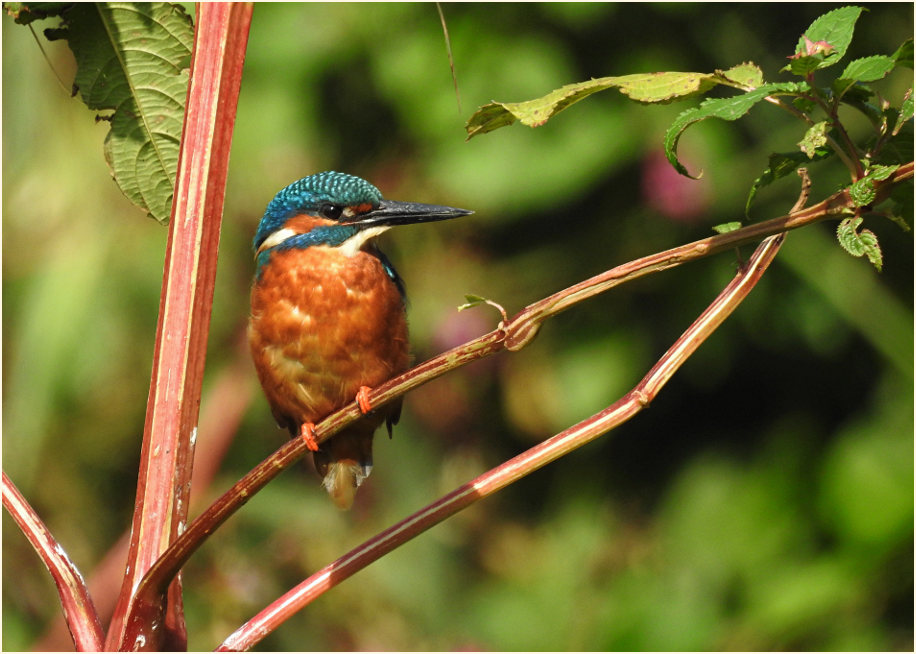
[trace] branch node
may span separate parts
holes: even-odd
[[[796,172],[801,179],[801,185],[799,197],[789,213],[791,214],[799,211],[804,208],[809,198],[812,185],[811,179],[808,174],[808,170],[804,167],[799,167]]]

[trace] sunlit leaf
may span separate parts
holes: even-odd
[[[796,56],[807,57],[822,57],[816,68],[824,68],[835,64],[845,55],[853,36],[855,24],[864,8],[854,6],[847,6],[830,11],[816,19],[799,39],[796,50]],[[831,46],[829,50],[816,47],[817,43],[825,43]]]
[[[755,64],[748,62],[737,65],[725,71],[717,71],[722,77],[744,88],[751,89],[758,87],[764,83],[763,74],[762,70]]]
[[[869,169],[867,176],[856,181],[850,188],[850,197],[857,206],[865,206],[872,203],[875,199],[877,194],[874,182],[885,180],[900,166],[894,165],[887,166],[879,165]]]
[[[719,83],[714,75],[694,72],[659,72],[599,78],[563,86],[540,98],[518,103],[493,102],[479,108],[466,124],[468,138],[509,125],[517,120],[528,127],[538,127],[563,110],[594,93],[616,87],[619,91],[633,100],[644,103],[663,103],[701,93]]]
[[[846,68],[838,79],[833,82],[833,88],[837,94],[842,95],[856,83],[877,81],[885,77],[895,68],[896,59],[882,54],[853,60]]]
[[[811,126],[806,132],[803,138],[798,144],[799,148],[809,159],[813,159],[819,148],[823,147],[827,141],[827,136],[826,136],[828,125],[827,121],[821,121]]]
[[[865,229],[858,231],[858,227],[864,220],[860,217],[851,217],[841,221],[837,229],[837,239],[841,246],[850,254],[856,257],[866,256],[869,261],[877,270],[881,272],[883,262],[881,250],[876,236],[872,231]]]
[[[892,57],[881,55],[875,55],[854,60],[848,64],[846,68],[840,76],[839,80],[850,83],[857,82],[869,82],[881,79],[893,70],[896,62]]]
[[[620,92],[626,95],[633,100],[646,103],[662,103],[677,99],[681,99],[696,93],[702,93],[716,85],[715,75],[692,72],[659,72],[655,73],[627,75],[617,78]]]

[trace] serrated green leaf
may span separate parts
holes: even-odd
[[[863,220],[860,216],[842,220],[838,226],[837,231],[838,242],[848,253],[856,257],[866,256],[872,265],[880,272],[883,265],[883,256],[876,236],[871,230],[865,229],[857,231]]]
[[[853,201],[855,206],[860,207],[865,206],[873,202],[876,196],[876,191],[871,180],[866,177],[856,181],[850,188],[850,197]]]
[[[892,56],[897,63],[902,66],[913,69],[914,49],[914,43],[912,37],[903,42],[897,50]]]
[[[863,220],[860,216],[842,219],[837,228],[837,239],[841,246],[850,254],[854,256],[859,257],[864,254],[864,248],[859,238],[856,230]]]
[[[808,54],[808,47],[805,37],[811,42],[824,42],[833,46],[831,50],[825,53],[817,68],[823,68],[833,65],[843,58],[852,40],[855,24],[864,8],[855,6],[849,6],[835,9],[819,17],[812,23],[799,40],[795,54],[804,56]]]
[[[686,110],[679,115],[668,129],[665,136],[665,153],[669,161],[681,175],[692,177],[677,158],[676,150],[680,136],[691,124],[711,118],[733,121],[743,116],[756,104],[770,95],[797,93],[808,89],[807,84],[783,83],[767,84],[744,94],[725,98],[706,99],[699,106]]]
[[[746,89],[753,89],[763,84],[764,82],[762,70],[756,65],[750,62],[746,62],[733,67],[724,71],[716,71],[722,77]]]
[[[898,121],[898,125],[903,123],[913,118],[914,110],[913,89],[911,88],[904,98],[903,102],[901,104]]]
[[[713,231],[722,234],[731,232],[741,228],[743,224],[739,221],[733,221],[729,222],[720,224],[712,226]]]
[[[895,66],[896,62],[895,58],[883,55],[875,55],[854,60],[849,63],[837,81],[846,84],[851,84],[857,82],[869,82],[876,81],[883,78],[892,71]]]
[[[715,86],[718,82],[713,74],[690,72],[658,72],[654,73],[626,75],[618,78],[619,91],[635,101],[646,103],[665,103],[675,99],[682,99],[697,93],[702,93]]]
[[[127,197],[162,224],[168,221],[176,174],[193,34],[190,18],[181,6],[162,3],[76,3],[62,14],[69,44],[74,53],[78,67],[75,82],[84,101],[90,109],[110,112],[111,129],[105,139],[104,152],[116,182]]]
[[[892,57],[881,55],[870,56],[851,61],[839,78],[832,83],[832,87],[837,96],[844,96],[850,89],[857,88],[856,84],[876,81],[881,79],[894,70],[897,61]],[[872,95],[869,91],[866,95]]]
[[[871,204],[875,200],[877,193],[875,186],[875,181],[881,181],[888,178],[900,166],[896,165],[875,165],[870,168],[866,176],[856,181],[850,188],[850,197],[856,206],[861,207]]]
[[[859,238],[863,245],[865,255],[872,264],[879,272],[882,270],[883,262],[882,252],[879,245],[877,237],[874,233],[867,229],[863,229],[859,234]]]
[[[599,78],[563,86],[540,98],[518,103],[493,102],[481,107],[470,117],[465,126],[469,138],[512,124],[517,120],[529,127],[541,126],[558,113],[594,93],[616,87],[622,93],[635,101],[646,103],[663,103],[701,93],[720,83],[712,74],[687,72],[661,72]]]
[[[867,178],[876,181],[882,181],[889,178],[899,167],[899,165],[873,165],[868,169]]]
[[[826,120],[816,123],[807,130],[802,140],[797,144],[799,148],[809,159],[813,159],[819,148],[821,148],[827,143],[827,135],[828,124]]]
[[[801,152],[792,152],[790,153],[774,153],[770,155],[768,168],[754,182],[749,192],[745,210],[747,216],[758,191],[762,188],[771,184],[777,180],[793,173],[799,166],[809,163],[809,157]],[[818,148],[810,161],[819,161],[834,155],[833,151],[828,148]]]

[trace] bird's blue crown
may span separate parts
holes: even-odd
[[[318,215],[322,207],[331,205],[344,207],[368,204],[377,209],[382,199],[382,195],[376,187],[359,177],[333,171],[326,171],[303,178],[289,185],[278,192],[266,208],[253,241],[253,247],[256,252],[268,236],[282,227],[289,218],[301,214]]]

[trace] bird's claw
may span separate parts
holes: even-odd
[[[361,411],[364,415],[369,413],[372,409],[372,407],[367,394],[373,389],[367,386],[361,386],[356,395],[356,401],[358,404]]]
[[[317,437],[314,423],[306,422],[301,425],[300,436],[305,443],[308,450],[312,452],[318,451],[319,447],[317,441]]]

